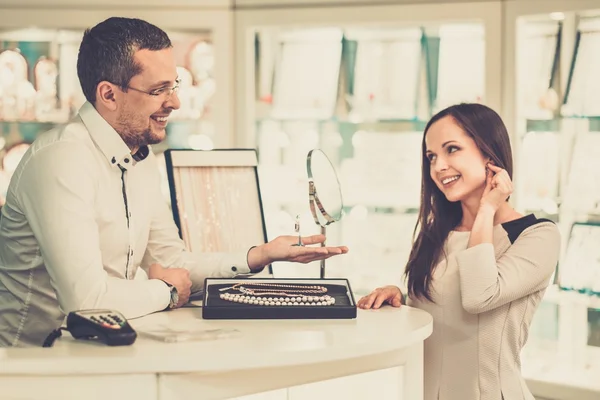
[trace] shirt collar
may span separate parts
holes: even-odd
[[[131,166],[135,166],[137,162],[142,161],[148,156],[149,152],[148,146],[144,146],[138,149],[135,155],[132,155],[130,150],[120,136],[108,122],[102,117],[91,103],[85,102],[78,112],[91,137],[111,165],[115,167],[119,166],[126,169]]]

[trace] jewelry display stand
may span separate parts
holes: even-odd
[[[205,278],[205,292],[202,313],[203,319],[351,319],[356,318],[357,309],[348,279],[237,279]]]
[[[257,158],[256,151],[252,149],[241,149],[204,151],[168,149],[165,153],[165,159],[171,197],[171,205],[174,218],[187,249],[193,252],[229,252],[246,250],[253,246],[264,244],[267,240],[257,170]]]
[[[206,253],[223,253],[241,251],[266,243],[267,239],[260,187],[257,170],[257,155],[255,149],[223,149],[208,151],[181,149],[168,149],[164,153],[173,217],[186,248],[189,252]],[[192,293],[192,299],[199,299],[203,292]],[[269,264],[265,269],[265,273],[272,274],[272,268]]]

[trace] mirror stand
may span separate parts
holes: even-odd
[[[324,259],[320,261],[320,277],[321,279],[325,278],[325,276],[326,260]],[[325,226],[321,226],[321,234],[325,236],[326,238],[326,228]],[[321,247],[325,247],[326,245],[326,239],[322,244],[321,242]]]
[[[320,226],[321,234],[327,238],[326,233],[326,226],[340,220],[342,216],[343,204],[341,189],[335,169],[323,151],[318,149],[314,149],[309,152],[307,156],[307,172],[309,180],[309,206],[315,223]],[[325,278],[326,272],[326,262],[324,258],[320,263],[320,278]],[[318,185],[320,190],[321,197],[317,192],[315,181],[319,181]],[[320,247],[326,247],[326,238]],[[324,203],[328,206],[325,210]]]
[[[326,233],[326,226],[333,221],[326,213],[319,200],[318,197],[315,186],[312,180],[309,183],[309,204],[312,215],[315,222],[320,228],[320,233],[327,238]],[[326,263],[326,259],[320,260],[320,278],[325,278]],[[323,217],[324,221],[321,221],[317,212],[317,208]],[[326,247],[326,240],[322,242],[320,247]]]

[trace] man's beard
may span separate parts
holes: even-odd
[[[124,121],[127,121],[127,117],[119,119],[119,128],[118,132],[125,143],[129,148],[139,148],[144,146],[156,144],[160,143],[163,139],[152,133],[151,127],[149,126],[142,130],[138,130],[135,128],[130,126]]]

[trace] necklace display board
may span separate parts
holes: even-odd
[[[237,279],[205,278],[205,292],[202,313],[203,319],[351,319],[356,318],[357,309],[348,279]]]
[[[256,169],[257,163],[256,151],[252,149],[223,149],[208,151],[169,149],[165,153],[173,216],[188,250],[194,252],[228,252],[244,250],[257,245],[264,244],[267,240],[258,177]]]

